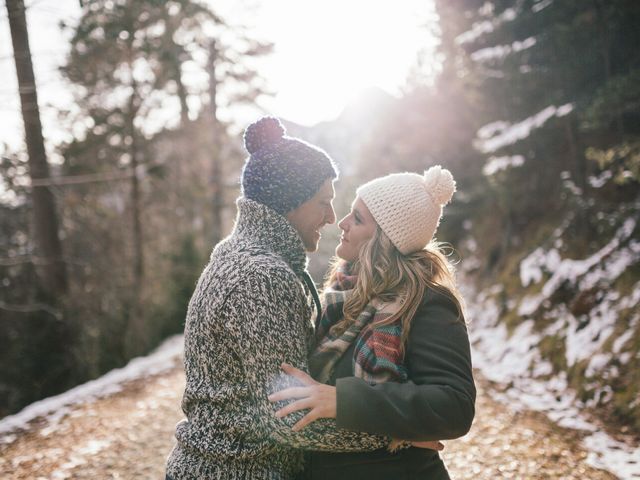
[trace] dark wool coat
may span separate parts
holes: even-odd
[[[315,312],[308,288],[303,281],[307,259],[300,236],[285,218],[260,203],[239,198],[236,225],[232,234],[214,249],[209,263],[201,275],[189,305],[185,329],[185,357],[186,385],[182,406],[186,418],[176,426],[177,443],[168,459],[167,472],[174,480],[193,479],[291,479],[302,467],[302,449],[342,451],[378,450],[388,443],[388,438],[338,429],[334,420],[322,419],[296,433],[290,429],[303,415],[302,411],[280,420],[273,415],[279,406],[268,402],[267,395],[292,383],[281,375],[281,362],[287,362],[306,371],[308,350],[313,331],[311,317]]]
[[[387,382],[373,385],[353,376],[353,344],[338,361],[332,381],[337,385],[337,422],[339,427],[385,435],[404,440],[446,440],[460,437],[467,433],[471,426],[475,411],[474,407],[476,392],[473,377],[469,341],[465,325],[458,317],[453,301],[431,290],[426,296],[412,321],[405,358],[409,379],[406,383]],[[411,448],[392,454],[383,448],[373,452],[353,453],[311,453],[306,470],[307,478],[339,480],[400,480],[407,479],[442,480],[450,478],[437,451]]]

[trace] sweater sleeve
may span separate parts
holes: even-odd
[[[465,325],[459,320],[453,302],[440,295],[426,301],[417,312],[410,331],[405,360],[409,369],[409,381],[405,383],[390,382],[371,385],[359,378],[351,377],[342,378],[337,381],[337,425],[344,428],[389,436],[397,439],[420,441],[453,439],[465,435],[471,426],[475,411],[474,405],[476,392],[472,372],[469,341]]]
[[[268,395],[294,383],[292,379],[284,378],[281,368],[282,361],[308,372],[307,359],[306,331],[308,322],[303,314],[306,310],[302,288],[295,276],[286,272],[272,271],[253,272],[230,294],[225,303],[228,312],[232,312],[228,331],[236,333],[236,342],[244,355],[242,362],[248,389],[251,393],[251,413],[254,420],[248,434],[258,440],[268,438],[277,443],[296,448],[324,451],[344,452],[351,451],[369,451],[384,447],[390,442],[389,438],[337,428],[335,419],[319,419],[298,432],[294,432],[291,427],[308,412],[300,411],[280,419],[274,414],[284,403],[273,404],[268,401]]]

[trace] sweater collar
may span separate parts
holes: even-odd
[[[258,247],[274,253],[282,257],[297,275],[302,275],[307,265],[307,258],[303,243],[297,231],[286,218],[267,206],[241,196],[237,201],[238,212],[234,228],[233,235],[247,240]]]

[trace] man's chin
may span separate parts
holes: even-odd
[[[306,252],[308,253],[312,253],[317,251],[318,249],[319,243],[321,236],[321,235],[317,233],[311,238],[302,238],[304,247]]]
[[[304,245],[306,253],[313,253],[317,251],[318,249],[318,242],[314,243],[316,244],[306,244]]]

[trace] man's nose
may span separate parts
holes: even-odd
[[[333,206],[330,206],[325,216],[325,223],[328,224],[332,224],[336,222],[336,215]]]

